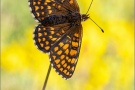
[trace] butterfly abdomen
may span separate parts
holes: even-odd
[[[53,15],[51,16],[50,16],[44,19],[42,22],[43,25],[48,26],[59,25],[57,24],[67,23],[68,22],[67,18],[69,18],[65,15],[66,16],[62,15],[58,16],[59,15]]]
[[[65,23],[72,23],[76,22],[81,19],[81,15],[77,13],[73,14],[65,15],[59,15],[59,16],[57,15],[53,15],[46,18],[42,21],[42,24],[45,26],[51,26]]]

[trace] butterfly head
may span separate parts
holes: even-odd
[[[82,14],[81,17],[81,21],[85,21],[89,18],[89,14]]]

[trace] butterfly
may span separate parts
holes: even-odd
[[[76,0],[29,0],[29,5],[32,13],[34,17],[39,23],[35,28],[34,33],[34,39],[35,43],[39,50],[43,51],[45,53],[49,53],[50,58],[50,62],[51,64],[54,68],[62,77],[66,79],[71,78],[75,70],[77,63],[80,51],[82,40],[82,26],[81,22],[86,20],[90,17],[86,14],[80,14],[80,10],[78,4]]]

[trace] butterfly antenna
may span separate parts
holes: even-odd
[[[47,74],[45,80],[42,90],[45,90],[48,80],[51,69],[51,63],[50,66],[49,66]]]
[[[89,19],[90,19],[100,28],[103,33],[104,33],[104,30],[94,21],[89,17]],[[87,16],[87,12],[88,13],[93,2],[93,0],[92,0],[88,9],[86,13]]]
[[[86,13],[87,14],[90,9],[90,8],[92,4],[93,0],[92,0],[88,9]]]
[[[93,20],[89,17],[89,19],[90,19],[100,28],[103,33],[104,33],[104,30]]]

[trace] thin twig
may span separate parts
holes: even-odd
[[[47,83],[51,69],[51,63],[50,66],[49,66],[47,74],[45,80],[42,90],[45,90],[46,88]]]

